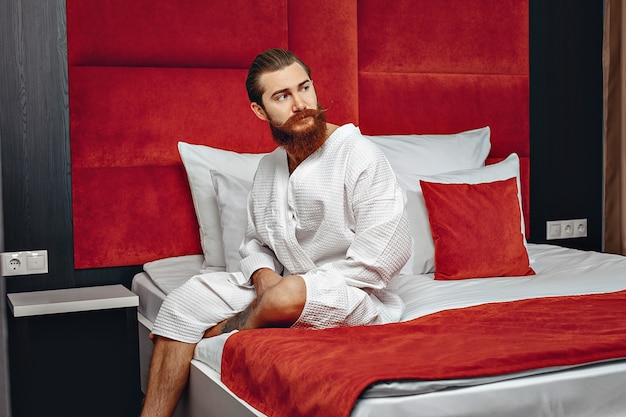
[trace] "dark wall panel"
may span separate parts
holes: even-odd
[[[530,80],[531,178],[531,228],[530,241],[535,242],[546,242],[546,221],[584,218],[588,218],[588,238],[548,241],[570,247],[595,250],[602,250],[602,180],[603,145],[602,140],[602,58],[603,2],[598,0],[562,1],[530,0]]]
[[[133,272],[138,268],[131,268],[76,272],[73,267],[69,125],[65,15],[65,0],[34,1],[22,0],[0,0],[0,47],[2,51],[2,69],[0,73],[0,131],[2,162],[2,181],[4,224],[4,248],[8,251],[47,249],[49,258],[49,274],[5,278],[8,292],[28,290],[62,288],[113,283],[129,284]]]

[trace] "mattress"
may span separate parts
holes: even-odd
[[[412,409],[433,410],[423,415],[484,415],[486,401],[498,411],[514,402],[521,415],[554,415],[554,408],[564,404],[575,405],[576,410],[562,410],[564,415],[617,415],[612,410],[626,410],[626,400],[623,394],[623,382],[626,378],[626,361],[613,361],[570,369],[567,373],[554,372],[560,369],[546,369],[490,378],[475,378],[468,380],[390,382],[376,384],[365,391],[355,407],[352,415],[358,417],[397,413],[405,407]],[[491,302],[503,302],[527,298],[602,293],[626,289],[626,258],[614,255],[582,251],[551,245],[528,244],[532,266],[538,274],[530,277],[474,279],[455,281],[435,281],[432,274],[399,277],[391,287],[400,294],[407,306],[401,320],[408,320],[447,309],[465,307]],[[144,272],[136,276],[133,282],[133,289],[140,297],[139,312],[150,321],[154,320],[158,307],[167,293],[201,271],[202,256],[195,255],[161,260],[146,264]],[[228,335],[201,341],[196,349],[195,359],[208,365],[219,374],[221,365],[221,352]],[[536,398],[545,398],[545,403],[537,403]],[[474,406],[477,414],[471,414]],[[584,387],[584,396],[579,390]]]

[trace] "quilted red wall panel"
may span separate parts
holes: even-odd
[[[180,0],[67,0],[68,56],[70,65],[133,66],[227,68],[246,69],[258,51],[275,46],[287,46],[288,29],[287,22],[287,0],[276,0],[257,2],[246,0]]]
[[[257,53],[270,47],[292,48],[311,65],[322,103],[332,108],[328,118],[338,123],[356,120],[358,106],[355,1],[336,4],[327,1],[293,2],[278,0],[251,2],[244,0],[187,1],[155,0],[67,0],[67,13],[70,102],[75,268],[85,268],[139,264],[158,258],[199,252],[198,232],[189,191],[176,146],[179,140],[239,151],[254,152],[266,151],[274,147],[266,126],[251,113],[244,86],[246,70]],[[336,41],[333,46],[344,53],[329,61],[326,35],[332,30]]]
[[[528,74],[528,2],[523,0],[448,0],[444,3],[425,0],[397,0],[391,1],[359,0],[359,70],[365,72],[488,74]]]
[[[355,122],[368,134],[452,132],[487,125],[493,126],[493,158],[501,158],[513,150],[522,156],[525,193],[527,197],[528,146],[528,1],[454,0],[443,4],[424,0],[354,0],[338,2],[327,0],[271,0],[260,2],[241,0],[185,0],[67,0],[67,11],[75,262],[76,269],[140,264],[153,259],[200,252],[198,232],[190,194],[176,146],[179,140],[246,152],[266,151],[274,147],[266,127],[251,114],[243,83],[247,67],[257,53],[269,47],[291,48],[311,66],[321,102],[330,109],[327,117],[335,123]]]
[[[368,134],[450,133],[490,125],[492,148],[490,156],[495,160],[502,159],[514,151],[519,154],[522,166],[522,192],[524,199],[524,211],[528,234],[529,228],[529,161],[530,157],[529,124],[529,59],[528,2],[517,0],[490,1],[484,0],[452,0],[445,3],[422,0],[398,0],[391,2],[372,0],[361,0],[358,4],[359,95],[359,117],[361,129]]]

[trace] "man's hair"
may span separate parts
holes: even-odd
[[[278,48],[273,48],[260,53],[253,61],[249,69],[246,81],[246,87],[250,101],[259,104],[263,109],[262,95],[264,91],[259,81],[261,75],[265,73],[277,71],[285,68],[295,63],[301,64],[310,79],[311,73],[311,69],[291,51]]]

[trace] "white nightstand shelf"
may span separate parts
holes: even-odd
[[[8,304],[14,317],[29,317],[41,315],[87,311],[111,309],[130,307],[138,307],[139,297],[121,285],[109,285],[107,286],[87,287],[8,294]]]
[[[138,297],[122,285],[101,286],[7,294],[8,302],[12,315],[9,321],[10,364],[13,417],[26,417],[43,415],[74,416],[137,416],[140,405],[139,368],[136,310]]]

